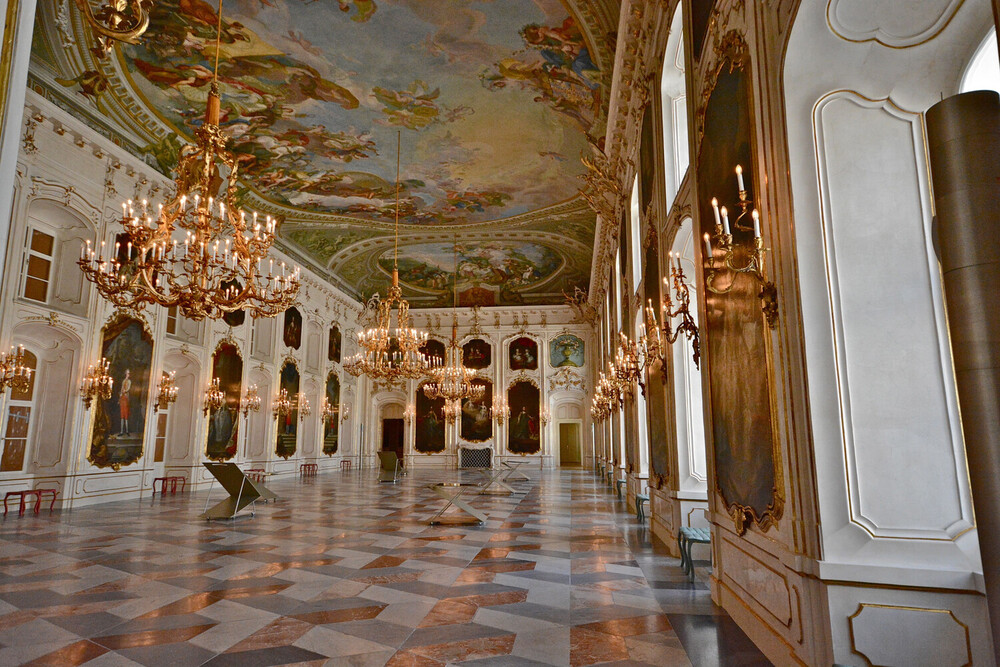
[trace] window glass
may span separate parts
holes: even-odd
[[[30,232],[23,293],[24,297],[35,301],[46,302],[52,263],[52,256],[54,245],[54,237],[38,230],[31,230]]]
[[[32,370],[31,377],[27,387],[18,391],[12,391],[7,407],[6,422],[4,429],[3,450],[0,456],[0,472],[17,472],[23,469],[28,440],[36,375],[35,370],[37,363],[37,359],[34,354],[26,350],[24,354],[25,365]]]

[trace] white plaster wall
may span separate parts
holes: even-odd
[[[864,603],[948,610],[971,631],[970,650],[976,664],[989,664],[989,635],[985,628],[980,563],[944,319],[939,272],[930,237],[932,211],[922,112],[942,97],[956,93],[964,66],[993,22],[989,3],[933,0],[904,4],[889,1],[834,0],[800,5],[786,56],[785,93],[798,260],[823,550],[818,574],[821,580],[858,583],[827,589],[835,658],[839,664],[867,664],[855,649],[857,641],[895,646],[895,664],[950,664],[918,641],[887,644],[909,627],[940,628],[941,645],[950,657],[964,655],[937,616],[913,616],[891,609],[857,615]],[[920,590],[889,590],[909,585]]]

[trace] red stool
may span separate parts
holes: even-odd
[[[186,488],[186,478],[182,476],[167,476],[163,477],[154,478],[152,486],[154,496],[156,492],[156,483],[161,482],[161,495],[165,495],[167,485],[170,484],[172,496],[176,492],[178,482],[181,482],[181,490],[183,493]]]
[[[317,474],[318,470],[318,464],[314,463],[306,463],[301,464],[300,471],[301,476],[312,476]]]
[[[352,466],[352,461],[348,459],[342,459],[340,463],[341,469],[343,471],[350,471]]]
[[[6,516],[8,509],[8,500],[12,497],[19,497],[19,516],[23,516],[26,505],[26,498],[29,496],[35,496],[35,502],[34,513],[38,514],[43,497],[48,494],[52,494],[50,506],[50,512],[53,511],[58,492],[54,489],[27,489],[29,490],[11,491],[6,493],[4,497],[4,515]]]

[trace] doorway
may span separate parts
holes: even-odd
[[[386,452],[391,451],[395,452],[400,461],[403,457],[404,441],[404,423],[403,419],[386,418],[382,420],[382,443],[381,450]]]
[[[581,463],[581,424],[578,422],[559,422],[559,439],[560,461],[560,466],[579,466]]]

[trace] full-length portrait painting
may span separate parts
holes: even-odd
[[[650,484],[659,489],[668,474],[669,464],[667,445],[666,390],[664,374],[665,370],[659,362],[648,368],[646,411],[647,424],[650,450]],[[658,312],[657,304],[661,303],[660,285],[659,254],[656,241],[650,243],[645,253],[643,284],[645,300],[653,303]]]
[[[571,334],[563,334],[550,341],[550,364],[553,368],[572,367],[583,367],[585,359],[585,353],[584,342],[579,338]]]
[[[538,366],[538,344],[531,338],[526,336],[522,336],[511,342],[508,351],[508,358],[509,366],[511,370],[537,370]]]
[[[337,363],[341,363],[342,339],[342,335],[340,329],[335,325],[330,328],[328,343],[328,360]]]
[[[423,390],[424,382],[417,387],[415,402],[415,439],[414,446],[417,452],[428,454],[442,452],[445,448],[444,398],[431,399],[426,396]]]
[[[287,360],[280,371],[279,391],[284,388],[294,408],[286,414],[277,416],[277,423],[276,454],[282,458],[287,459],[295,454],[297,446],[298,409],[297,405],[300,379],[298,370],[295,364]]]
[[[473,380],[473,385],[485,387],[483,396],[478,399],[466,398],[462,400],[460,437],[469,442],[483,442],[489,440],[493,437],[492,401],[493,385],[491,381],[477,378]]]
[[[769,353],[765,320],[761,310],[760,287],[755,278],[727,271],[715,284],[724,288],[734,279],[733,290],[726,294],[707,293],[708,378],[710,385],[712,428],[717,486],[741,534],[752,521],[765,530],[782,514],[782,488],[773,432]],[[714,232],[714,214],[710,203],[712,196],[732,211],[730,217],[738,267],[747,263],[746,249],[753,245],[753,229],[739,229],[736,224],[738,190],[735,168],[740,163],[749,199],[757,199],[752,144],[753,113],[750,92],[749,59],[743,39],[733,32],[725,37],[720,47],[723,63],[707,106],[697,168],[700,226],[697,237]],[[716,261],[721,261],[721,253],[715,245]]]
[[[231,459],[237,453],[240,401],[242,389],[243,360],[237,347],[229,342],[221,342],[217,348],[213,357],[213,379],[219,378],[220,387],[226,396],[223,406],[210,412],[209,419],[206,454],[207,458],[218,461]]]
[[[284,314],[283,335],[283,341],[285,345],[293,349],[297,349],[301,346],[302,326],[302,317],[297,308],[293,307],[286,310]]]
[[[153,340],[141,321],[119,313],[102,329],[101,355],[110,363],[109,373],[113,381],[112,396],[106,400],[94,400],[94,418],[88,460],[98,468],[111,467],[115,469],[135,463],[142,455],[145,430],[145,417],[148,398],[153,349]]]
[[[339,445],[340,395],[340,383],[337,374],[332,372],[327,377],[325,388],[325,397],[328,405],[336,409],[335,413],[324,418],[323,427],[323,453],[329,455],[337,453]]]
[[[508,403],[510,410],[508,425],[508,448],[511,452],[521,454],[534,454],[540,452],[540,393],[539,388],[529,381],[517,381],[508,388]]]
[[[476,338],[469,341],[463,345],[463,364],[468,368],[476,370],[484,369],[490,366],[492,359],[492,349],[490,343],[482,339]]]

